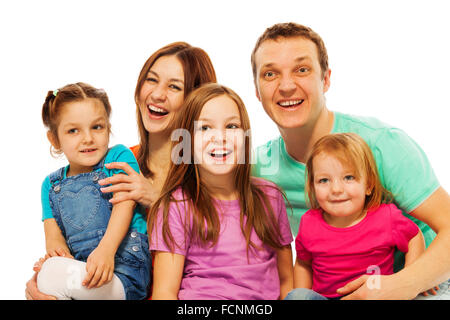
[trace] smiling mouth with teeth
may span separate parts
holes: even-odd
[[[289,108],[296,107],[302,104],[304,100],[302,99],[298,100],[294,100],[278,102],[277,104],[282,107],[285,108]]]
[[[88,153],[98,150],[96,149],[85,149],[80,151],[83,153]]]
[[[209,152],[209,155],[215,158],[224,158],[230,154],[231,154],[231,151],[227,150],[216,150],[218,151]]]
[[[158,116],[163,116],[168,114],[169,112],[161,108],[155,107],[157,106],[149,105],[148,108],[151,114]]]

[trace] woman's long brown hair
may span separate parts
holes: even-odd
[[[191,240],[205,246],[214,246],[218,240],[220,229],[220,218],[207,186],[202,181],[199,175],[198,164],[194,164],[193,153],[193,145],[191,145],[191,159],[185,163],[176,164],[172,161],[167,178],[161,192],[160,198],[155,202],[150,210],[148,220],[148,229],[149,235],[153,230],[158,220],[158,214],[162,214],[163,230],[163,238],[167,246],[173,251],[176,244],[169,227],[169,209],[171,202],[185,202],[186,212],[179,212],[185,215],[185,237],[189,236]],[[239,193],[239,201],[241,210],[240,217],[241,229],[247,243],[247,248],[260,249],[251,241],[250,237],[253,229],[264,244],[274,248],[282,248],[281,237],[277,217],[263,188],[271,188],[266,185],[262,188],[255,179],[251,179],[250,148],[250,136],[245,134],[245,161],[238,161],[234,177],[235,185]],[[218,84],[213,83],[202,86],[191,93],[186,99],[184,105],[174,120],[175,128],[186,129],[192,138],[194,134],[194,123],[199,117],[205,103],[214,98],[225,95],[234,101],[238,107],[241,120],[241,126],[244,132],[250,132],[250,122],[244,104],[237,94],[228,88]],[[173,192],[181,187],[182,199],[173,198]],[[179,143],[172,142],[172,153],[175,146]]]
[[[183,67],[184,77],[184,88],[185,98],[193,90],[205,83],[216,82],[216,77],[214,68],[210,59],[206,52],[198,47],[194,47],[185,42],[175,42],[161,48],[152,54],[147,60],[141,70],[138,79],[135,91],[135,98],[137,118],[138,128],[140,139],[140,147],[136,158],[142,173],[146,177],[152,177],[153,175],[148,165],[149,151],[149,142],[148,133],[144,126],[142,116],[139,107],[139,97],[141,89],[147,77],[149,71],[159,57],[168,56],[175,56],[179,60]]]

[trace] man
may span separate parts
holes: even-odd
[[[307,27],[293,23],[281,23],[268,28],[258,40],[252,54],[252,65],[257,97],[261,102],[266,112],[279,128],[281,136],[256,149],[256,164],[254,168],[254,175],[263,177],[276,183],[286,192],[287,197],[293,208],[293,214],[290,218],[292,233],[297,234],[300,218],[307,209],[304,192],[305,178],[305,162],[308,154],[315,142],[326,134],[340,132],[353,132],[362,136],[370,146],[375,157],[383,185],[394,194],[396,203],[422,230],[428,248],[418,260],[394,275],[381,277],[381,289],[369,290],[366,284],[367,275],[349,283],[343,291],[351,299],[411,299],[444,281],[444,285],[448,288],[447,280],[450,276],[450,197],[440,185],[426,156],[419,146],[402,131],[387,125],[375,119],[352,116],[330,111],[326,106],[325,94],[330,86],[330,72],[325,45],[319,35]]]

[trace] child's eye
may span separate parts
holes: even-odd
[[[322,178],[318,180],[319,185],[320,184],[326,183],[330,180],[327,178]]]
[[[70,134],[78,133],[78,129],[74,128],[70,129],[66,132]]]
[[[228,129],[237,129],[241,127],[237,124],[229,124],[225,127]]]
[[[202,125],[199,129],[201,131],[208,131],[206,130],[210,129],[210,127],[206,125]]]
[[[355,180],[355,177],[352,175],[347,175],[343,178],[347,181],[350,181]]]
[[[104,128],[104,126],[100,124],[96,125],[94,125],[93,128],[95,130],[100,130]]]

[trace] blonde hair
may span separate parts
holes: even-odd
[[[381,183],[378,172],[377,166],[371,150],[365,141],[358,135],[354,133],[337,133],[327,135],[318,140],[313,147],[308,157],[306,164],[306,179],[305,192],[310,205],[312,209],[318,209],[320,207],[317,201],[314,186],[314,171],[313,162],[314,158],[320,154],[326,154],[334,157],[344,165],[348,166],[354,170],[355,179],[359,180],[363,177],[366,177],[367,189],[371,192],[366,197],[364,210],[374,209],[384,202],[391,202],[393,198],[392,193],[385,189]]]

